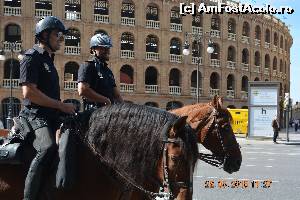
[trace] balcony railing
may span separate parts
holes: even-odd
[[[287,77],[287,74],[283,74],[282,77],[284,79],[288,78]]]
[[[241,63],[241,70],[245,71],[249,71],[249,64],[243,63]]]
[[[158,93],[158,85],[145,85],[145,93],[156,94]]]
[[[216,95],[218,95],[218,97],[220,93],[220,89],[214,89],[210,88],[209,91],[209,96],[212,97]]]
[[[242,36],[241,41],[241,42],[246,44],[250,44],[250,37],[246,36]]]
[[[64,53],[67,55],[80,55],[81,51],[81,47],[71,46],[65,46],[64,49]]]
[[[121,50],[120,52],[121,56],[119,57],[129,59],[134,59],[135,57],[135,52],[130,50]]]
[[[282,54],[283,54],[283,49],[281,48],[279,48],[279,53]]]
[[[236,67],[236,62],[231,61],[227,61],[227,68],[231,69],[235,69]]]
[[[261,40],[257,39],[254,39],[255,46],[260,46]]]
[[[192,64],[198,64],[198,58],[199,57],[192,57]],[[200,57],[199,56],[200,62],[199,64],[202,65],[203,63],[203,59],[204,58]]]
[[[135,86],[136,85],[132,84],[120,83],[120,92],[126,92],[130,93],[134,92]]]
[[[270,43],[266,42],[265,43],[265,48],[270,48]]]
[[[210,62],[210,66],[213,67],[220,67],[220,60],[216,59],[211,59]]]
[[[146,52],[146,60],[160,61],[159,60],[160,54],[159,53],[151,52]]]
[[[278,78],[282,78],[283,72],[279,72],[277,75]]]
[[[121,17],[121,25],[134,26],[135,26],[135,18]]]
[[[174,95],[181,95],[181,87],[179,86],[169,86],[169,94]]]
[[[233,90],[227,90],[227,96],[226,94],[227,98],[234,98],[235,96],[235,91]]]
[[[77,90],[77,81],[64,81],[64,90]]]
[[[52,16],[52,10],[42,9],[35,9],[35,16],[37,17],[41,17]]]
[[[191,96],[196,96],[197,95],[196,91],[197,93],[197,88],[196,87],[192,87],[190,88]],[[199,88],[199,96],[202,96],[203,95],[203,91],[202,88]]]
[[[170,23],[170,31],[178,32],[182,32],[182,24],[172,23]]]
[[[21,16],[21,7],[16,7],[4,6],[4,15],[7,16]]]
[[[160,27],[160,21],[150,20],[146,20],[146,28],[148,28],[159,29]]]
[[[273,44],[273,49],[271,50],[276,51],[277,51],[278,47],[274,45]]]
[[[3,79],[3,87],[6,88],[10,88],[11,84],[12,86],[12,88],[18,88],[19,86],[19,79],[11,79],[13,80],[7,79]]]
[[[11,48],[14,44],[15,45],[13,50],[16,52],[20,52],[22,49],[22,45],[21,43],[17,43],[5,41],[3,43],[4,47],[4,51],[7,52],[11,51],[10,47]]]
[[[277,75],[277,71],[275,70],[273,70],[272,75],[274,77],[278,76]]]
[[[110,24],[109,23],[109,15],[106,15],[94,14],[94,21],[98,23]]]
[[[253,72],[260,73],[260,66],[254,66]]]
[[[210,32],[210,36],[213,37],[220,38],[220,33],[222,33],[218,30],[211,30]]]
[[[65,19],[68,20],[80,21],[81,19],[81,13],[80,12],[66,11],[65,12]]]
[[[193,34],[197,34],[202,35],[203,33],[203,28],[202,27],[198,27],[192,26],[192,32]]]
[[[228,40],[235,41],[236,41],[236,34],[234,33],[228,33]]]
[[[241,91],[241,99],[247,99],[248,97],[248,92],[246,91]]]
[[[182,55],[170,54],[170,62],[181,63],[182,63]]]
[[[270,72],[269,68],[265,68],[264,71],[264,75],[265,75],[269,76],[270,74]]]

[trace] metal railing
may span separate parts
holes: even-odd
[[[221,32],[218,30],[211,30],[210,32],[210,36],[213,37],[220,38],[220,36]]]
[[[135,26],[135,18],[123,17],[121,17],[121,25],[134,26]]]
[[[192,57],[192,64],[198,64],[198,57]],[[201,57],[199,57],[200,61],[200,65],[204,64],[203,63],[203,58]]]
[[[64,49],[64,54],[69,55],[80,55],[81,51],[81,47],[71,46],[65,46]]]
[[[260,70],[260,66],[254,66],[253,72],[260,73],[261,71]]]
[[[177,32],[182,32],[182,24],[172,23],[170,23],[170,31]]]
[[[236,34],[234,33],[228,33],[228,40],[235,41],[236,41]]]
[[[145,85],[145,93],[156,94],[158,93],[158,85]]]
[[[160,54],[159,53],[151,52],[146,52],[146,60],[160,61],[159,60]]]
[[[7,16],[21,16],[21,7],[16,7],[4,6],[4,15]]]
[[[227,90],[227,95],[226,93],[227,98],[235,98],[235,91],[233,90]]]
[[[42,9],[35,9],[35,16],[37,17],[41,17],[52,16],[52,10]]]
[[[64,90],[77,90],[78,86],[77,88],[77,81],[64,81]]]
[[[11,51],[11,47],[14,47],[13,51],[16,52],[20,52],[22,49],[22,44],[20,41],[19,43],[15,42],[17,43],[13,42],[5,41],[3,43],[4,50],[5,52],[9,52]]]
[[[241,70],[245,71],[249,71],[249,64],[243,63],[241,63]]]
[[[202,27],[198,27],[192,26],[192,33],[195,34],[203,35],[203,28]]]
[[[160,21],[150,20],[146,20],[146,28],[148,28],[159,29],[160,27]]]
[[[169,86],[169,94],[176,95],[181,95],[181,87],[179,86]]]
[[[12,84],[12,88],[18,88],[19,86],[19,79],[10,79],[12,80],[8,79],[3,79],[3,87],[6,88],[10,88],[10,87]]]
[[[248,99],[248,92],[246,91],[241,91],[241,99]]]
[[[260,46],[261,40],[257,39],[254,39],[255,46]]]
[[[197,94],[197,88],[196,87],[192,87],[191,86],[190,91],[191,96],[196,96]],[[203,95],[203,91],[202,88],[199,88],[199,96],[202,96]]]
[[[231,69],[235,69],[236,67],[236,62],[231,61],[227,61],[227,68]]]
[[[182,63],[182,55],[170,54],[170,62],[181,63]]]
[[[250,37],[246,36],[243,36],[242,34],[241,41],[241,42],[246,44],[250,44]]]
[[[135,86],[136,85],[132,84],[120,83],[120,92],[126,92],[130,93],[134,92]]]
[[[80,12],[66,11],[65,12],[65,19],[68,20],[80,21],[81,19],[81,13]]]
[[[220,93],[220,89],[214,89],[210,88],[209,91],[209,96],[212,97],[216,95],[218,95],[219,97]]]
[[[220,60],[216,59],[211,59],[210,62],[210,66],[213,67],[220,67]]]
[[[108,23],[110,23],[109,20],[109,15],[106,15],[94,14],[94,21],[98,23],[110,24]]]
[[[120,51],[121,57],[120,55],[121,58],[134,59],[135,57],[135,52],[130,50],[122,50]]]

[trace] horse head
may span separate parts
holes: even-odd
[[[206,148],[212,152],[217,159],[221,160],[223,167],[224,171],[230,173],[238,171],[240,167],[242,161],[242,157],[239,144],[237,142],[231,126],[232,119],[230,114],[228,110],[222,107],[223,102],[221,98],[215,96],[211,102],[207,104],[198,104],[187,106],[190,109],[185,109],[185,113],[182,113],[180,109],[176,109],[171,113],[182,115],[188,115],[187,121],[193,129],[197,131],[198,142],[202,144]]]
[[[186,122],[187,116],[178,118],[169,128],[168,132],[163,140],[164,145],[162,158],[160,162],[160,169],[157,169],[160,173],[159,177],[164,184],[164,189],[170,193],[175,199],[180,200],[191,200],[193,191],[192,189],[193,185],[193,173],[196,162],[198,159],[198,151],[196,135],[194,131]]]

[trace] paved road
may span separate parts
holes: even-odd
[[[279,144],[275,144],[270,140],[257,140],[241,138],[237,138],[242,148],[243,161],[240,171],[236,173],[229,174],[220,169],[211,166],[201,161],[197,163],[197,168],[194,174],[194,191],[193,200],[241,200],[239,199],[247,200],[300,200],[300,133],[291,133],[290,138],[290,143],[285,143],[285,135],[283,132],[279,137]],[[228,186],[224,184],[224,188],[219,188],[218,181],[220,181],[227,184]],[[240,185],[236,188],[230,187],[236,182],[236,179]],[[204,188],[207,186],[214,181],[214,187],[210,188]],[[204,147],[200,147],[202,152],[205,152]],[[244,184],[249,184],[248,187]]]

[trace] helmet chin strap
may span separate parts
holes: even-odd
[[[40,38],[40,41],[44,42],[45,44],[53,53],[57,51],[56,50],[52,48],[51,44],[50,43],[50,37],[51,31],[47,31],[48,35],[48,36],[46,40]]]

